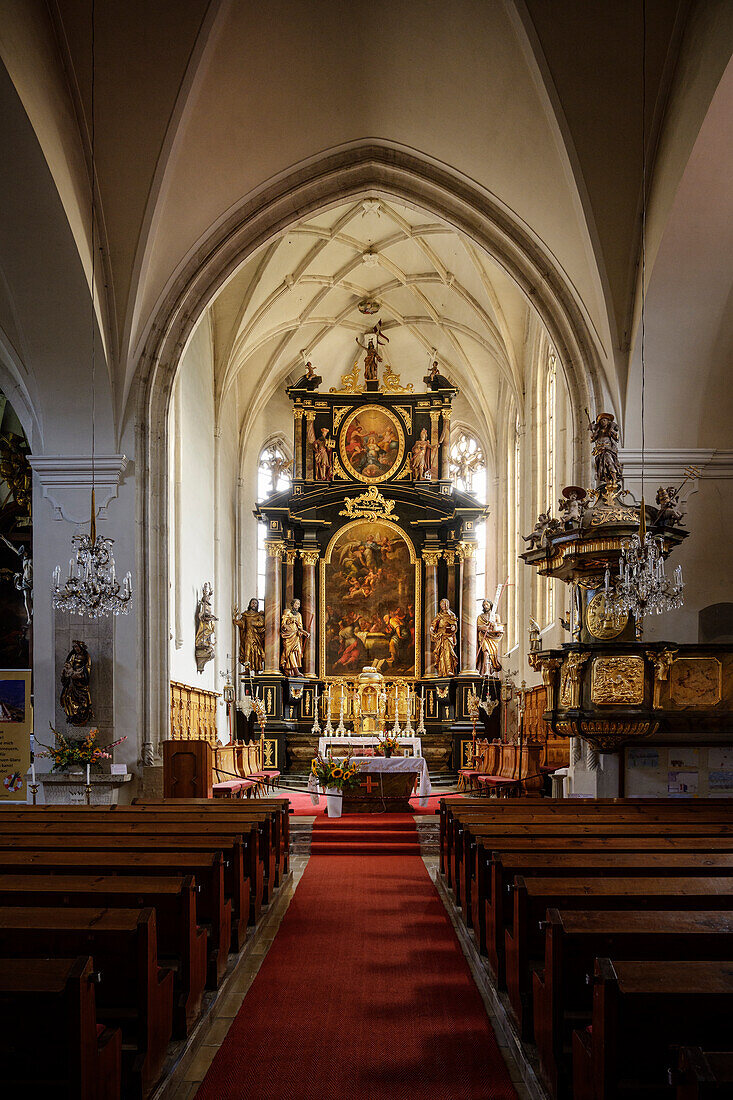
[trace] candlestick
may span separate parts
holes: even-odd
[[[90,766],[87,762],[86,769],[86,786],[85,790],[86,798],[86,804],[89,805],[91,804],[91,793],[90,770]]]

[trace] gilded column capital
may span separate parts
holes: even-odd
[[[430,415],[431,421],[436,427],[439,420],[441,413],[441,409],[430,409]]]
[[[320,551],[317,549],[301,549],[299,552],[304,565],[309,566],[316,566],[320,558]]]
[[[449,565],[453,565],[455,563],[456,555],[456,549],[446,549],[443,551],[443,555],[446,561]]]
[[[298,553],[297,549],[288,547],[286,547],[285,550],[286,561],[288,565],[293,565],[297,557]]]
[[[426,566],[436,567],[442,554],[442,550],[438,549],[423,549],[421,556]]]
[[[314,421],[316,416],[316,409],[307,409],[303,411],[305,416],[308,421]]]
[[[456,552],[460,560],[472,559],[476,556],[477,543],[474,541],[462,541],[456,544]]]
[[[293,415],[294,419],[300,419],[304,416],[305,410],[301,407],[293,407]]]
[[[282,560],[286,552],[285,544],[281,541],[270,540],[266,540],[265,544],[268,557],[273,558],[277,557]]]

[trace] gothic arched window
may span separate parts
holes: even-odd
[[[486,463],[484,453],[479,441],[474,435],[465,429],[460,429],[452,434],[449,454],[451,479],[456,488],[475,494],[482,503],[486,503]]]

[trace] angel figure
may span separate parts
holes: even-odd
[[[684,521],[684,513],[681,509],[679,498],[679,490],[672,486],[658,488],[656,496],[656,502],[659,509],[654,525],[674,527],[679,526]]]

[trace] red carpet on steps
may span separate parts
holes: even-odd
[[[325,796],[320,796],[318,806],[313,805],[309,793],[302,791],[296,791],[283,787],[275,793],[289,798],[294,814],[298,816],[310,816],[325,817],[325,807],[326,803]],[[434,815],[439,813],[439,802],[442,795],[431,795],[427,801],[427,807],[419,807],[419,800],[416,796],[411,803],[412,808],[411,812],[417,815]],[[458,795],[450,795],[451,800],[462,797]]]
[[[361,815],[332,821],[318,819],[314,825],[312,855],[270,949],[197,1094],[197,1100],[477,1100],[515,1100],[516,1094],[471,974],[442,903],[420,857],[415,828],[409,815]]]

